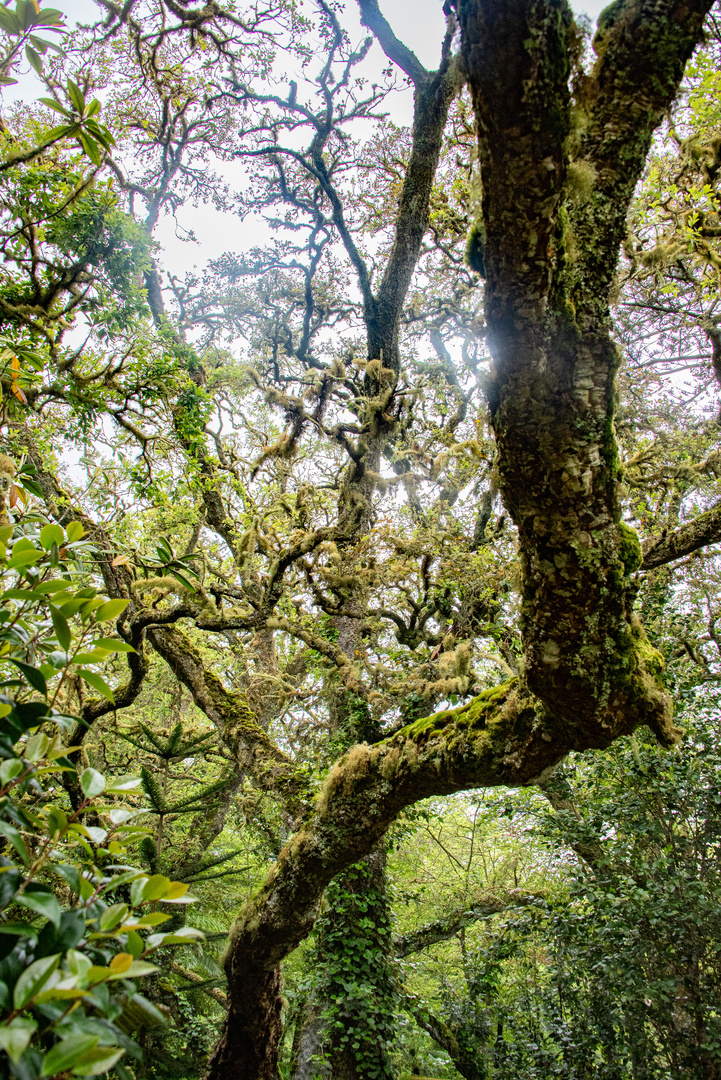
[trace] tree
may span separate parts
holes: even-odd
[[[232,1065],[244,1072],[254,1024],[265,1009],[272,982],[257,978],[305,933],[322,888],[343,863],[356,860],[403,806],[419,797],[483,783],[516,785],[536,780],[570,749],[601,745],[645,722],[666,742],[674,738],[668,703],[658,683],[660,664],[632,610],[632,575],[641,563],[640,544],[620,521],[613,413],[613,383],[618,357],[609,335],[608,300],[630,197],[644,164],[654,130],[673,97],[709,6],[652,8],[613,5],[595,37],[596,65],[576,89],[576,106],[586,115],[582,130],[572,125],[569,80],[573,42],[572,16],[559,5],[492,5],[459,4],[464,59],[479,128],[479,154],[483,189],[482,220],[472,236],[483,247],[488,333],[495,368],[488,391],[502,496],[518,528],[523,576],[524,675],[453,711],[419,721],[377,746],[356,748],[329,774],[313,815],[281,856],[271,879],[241,913],[232,933],[227,962],[231,1008],[225,1037],[210,1073],[219,1076]],[[569,190],[568,174],[590,176],[590,198]],[[385,45],[420,83],[422,76],[388,36]]]
[[[188,9],[160,2],[139,10],[102,0],[108,18],[89,38],[83,85],[90,88],[93,61],[116,47],[134,59],[119,81],[142,74],[140,104],[113,102],[108,115],[130,116],[125,145],[143,147],[137,159],[105,158],[148,240],[162,207],[203,189],[203,157],[243,156],[254,165],[252,199],[308,241],[279,243],[253,258],[221,260],[203,287],[163,280],[134,232],[130,253],[144,277],[153,325],[103,325],[102,303],[87,308],[93,347],[108,349],[102,368],[57,342],[49,361],[61,379],[40,388],[33,409],[54,400],[53,432],[28,415],[11,432],[33,461],[48,509],[62,525],[71,513],[98,543],[107,594],[130,600],[118,630],[138,655],[115,700],[131,706],[145,677],[151,647],[170,666],[211,721],[237,770],[279,808],[286,840],[264,885],[237,916],[226,955],[229,1017],[209,1074],[271,1078],[275,1073],[281,1013],[279,963],[309,933],[328,882],[371,851],[403,808],[423,798],[473,787],[537,783],[572,749],[601,748],[644,723],[666,744],[678,737],[661,680],[663,664],[633,608],[643,555],[637,534],[623,521],[614,415],[618,351],[610,335],[609,305],[630,202],[660,120],[671,106],[711,5],[710,0],[618,0],[605,12],[594,40],[595,61],[583,68],[583,37],[563,0],[462,0],[446,7],[447,29],[438,70],[429,73],[391,31],[374,0],[360,1],[361,17],[414,90],[414,125],[409,138],[389,132],[383,146],[354,146],[345,128],[375,119],[385,91],[352,80],[365,52],[351,49],[331,6],[318,3],[324,61],[308,96],[281,95],[235,63],[238,50],[261,57],[269,18],[280,42],[295,16],[284,5],[244,21],[228,9]],[[77,431],[77,416],[111,416],[126,443],[142,452],[120,481],[98,477],[82,508],[53,473],[52,435]],[[205,577],[190,583],[168,555],[150,579],[127,523],[110,538],[99,509],[114,496],[170,502],[187,551],[204,550]],[[297,693],[320,697],[326,762],[336,748],[356,742],[330,770],[317,791],[293,750],[311,743],[279,727]],[[479,135],[477,159],[456,167],[444,133],[453,97],[466,80]],[[658,566],[718,538],[713,512],[696,528],[674,527],[655,545],[646,565]],[[510,606],[512,549],[493,510],[496,489],[518,532],[522,638],[498,619]],[[256,363],[234,370],[222,345],[222,324],[245,329]],[[351,185],[351,167],[371,176],[398,206],[380,215]],[[483,432],[475,375],[486,344],[493,360],[485,383],[493,441]],[[234,679],[219,678],[201,643],[229,642]],[[431,372],[411,354],[419,315],[439,360]],[[453,127],[468,148],[470,107],[454,106]],[[485,322],[478,315],[479,280],[461,262],[469,224],[468,264],[483,278]],[[472,482],[483,497],[478,515],[458,496]],[[255,396],[256,421],[243,416],[244,401]],[[448,348],[463,343],[460,375]],[[489,540],[502,556],[491,568]],[[393,501],[402,488],[408,510]]]

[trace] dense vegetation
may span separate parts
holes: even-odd
[[[437,70],[427,70],[390,27],[375,0],[196,4],[189,0],[96,0],[96,22],[67,29],[73,13],[18,0],[0,6],[0,85],[13,87],[0,121],[0,691],[0,1071],[15,1080],[103,1074],[162,1080],[407,1080],[410,1076],[474,1080],[718,1080],[721,1076],[721,805],[719,579],[721,168],[721,14],[711,0],[615,0],[593,30],[561,0],[461,0],[445,4]],[[223,235],[223,254],[186,273],[163,261],[171,221],[192,252]]]

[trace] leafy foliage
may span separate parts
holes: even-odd
[[[62,707],[66,682],[80,679],[112,701],[112,689],[94,668],[113,652],[133,651],[122,639],[100,636],[102,624],[119,616],[126,602],[109,600],[84,583],[84,562],[92,551],[78,522],[70,522],[65,530],[53,523],[37,524],[30,519],[19,535],[8,525],[0,531],[2,591],[0,618],[1,663],[5,673],[0,724],[0,833],[4,839],[0,900],[0,1041],[8,1056],[4,1072],[23,1080],[69,1072],[80,1077],[100,1074],[114,1067],[125,1076],[120,1060],[126,1052],[139,1058],[140,1048],[130,1035],[135,1025],[163,1023],[164,1017],[138,990],[135,980],[159,970],[148,960],[157,949],[200,936],[188,927],[168,934],[155,930],[171,917],[154,908],[157,903],[187,902],[187,887],[160,875],[150,877],[118,861],[147,830],[137,825],[138,808],[126,805],[127,794],[138,788],[140,779],[126,776],[109,779],[90,766],[79,777],[80,795],[71,809],[65,809],[57,780],[74,769],[64,737],[77,720]]]

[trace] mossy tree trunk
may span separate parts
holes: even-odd
[[[322,968],[320,995],[326,1010],[325,1044],[332,1080],[384,1080],[393,1076],[389,1055],[394,1030],[393,1009],[395,995],[391,967],[391,945],[390,916],[385,879],[386,859],[382,845],[360,862],[337,877],[325,893],[325,907],[317,928],[317,956]]]
[[[504,501],[518,528],[523,576],[523,626],[527,685],[549,707],[569,746],[598,746],[640,721],[648,724],[664,739],[673,737],[668,704],[655,679],[661,668],[632,612],[635,590],[631,576],[642,561],[637,537],[620,522],[613,412],[617,351],[609,335],[608,298],[630,198],[648,152],[652,134],[675,91],[709,4],[616,3],[607,10],[594,43],[599,58],[571,110],[569,79],[574,27],[569,6],[562,2],[531,3],[519,0],[501,6],[477,1],[459,3],[464,55],[478,123],[483,200],[488,341],[495,361],[489,396]]]

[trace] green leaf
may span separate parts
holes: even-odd
[[[47,551],[55,544],[59,547],[64,543],[65,537],[62,528],[55,523],[45,524],[40,533],[40,541],[43,548]]]
[[[62,649],[66,652],[70,649],[71,639],[71,632],[67,621],[58,609],[50,605],[50,613],[56,637]]]
[[[81,789],[87,798],[94,798],[105,790],[106,782],[104,776],[93,768],[86,768],[83,772],[80,779]]]
[[[34,1019],[25,1017],[17,1017],[6,1025],[0,1025],[0,1046],[9,1056],[13,1063],[17,1063],[27,1047],[38,1026]]]
[[[123,1055],[125,1051],[121,1049],[106,1047],[97,1047],[83,1055],[81,1059],[72,1070],[74,1076],[89,1076],[100,1075],[112,1069]]]
[[[14,36],[18,36],[22,30],[20,23],[15,13],[0,7],[0,28],[4,30],[8,33]]]
[[[132,930],[127,932],[126,939],[126,950],[136,959],[141,955],[145,947],[143,940],[139,934],[136,931]]]
[[[142,903],[144,898],[143,895],[144,889],[149,879],[143,875],[132,882],[131,887],[131,903],[134,907],[138,906]]]
[[[51,892],[25,892],[14,900],[17,904],[42,915],[52,922],[55,926],[59,927],[62,915],[62,910],[56,897]]]
[[[25,54],[28,61],[36,72],[37,74],[42,76],[43,68],[42,59],[36,50],[30,44],[26,44],[25,49]]]
[[[170,574],[178,580],[188,591],[192,593],[196,592],[196,588],[188,579],[188,578],[175,569],[171,569]]]
[[[16,0],[16,11],[22,22],[22,29],[26,31],[32,28],[35,24],[35,18],[37,11],[35,3],[31,0]]]
[[[99,166],[102,160],[100,151],[96,142],[86,133],[81,131],[79,135],[79,138],[84,151],[94,165]]]
[[[24,756],[28,762],[36,762],[44,757],[49,744],[49,737],[42,732],[38,732],[29,738],[24,749]]]
[[[115,140],[108,128],[104,125],[98,123],[93,119],[86,121],[86,129],[98,143],[100,143],[105,149],[109,150],[117,145]]]
[[[7,564],[9,569],[16,569],[28,566],[38,562],[43,556],[43,552],[35,548],[16,550],[14,547],[12,556]]]
[[[135,789],[141,785],[141,779],[131,775],[125,775],[112,780],[106,789],[107,793],[120,793]]]
[[[95,1035],[78,1033],[70,1035],[54,1046],[47,1054],[44,1059],[40,1076],[52,1076],[73,1068],[87,1051],[96,1046],[99,1040],[99,1035]]]
[[[0,820],[0,835],[4,836],[15,849],[18,853],[25,864],[29,864],[29,858],[26,846],[18,830],[8,822]]]
[[[193,941],[204,940],[204,934],[200,931],[191,927],[186,927],[177,932],[162,933],[150,935],[146,940],[146,947],[153,948],[157,946],[165,946],[173,944],[187,944]]]
[[[62,138],[74,135],[79,129],[79,125],[75,124],[68,125],[63,125],[53,128],[46,133],[45,141],[48,145],[53,142]]]
[[[105,649],[112,652],[133,653],[137,651],[132,646],[121,639],[117,638],[100,638],[93,642],[92,647]]]
[[[64,17],[63,13],[60,9],[45,8],[37,12],[35,16],[34,22],[36,26],[58,27],[62,27]]]
[[[84,978],[87,973],[92,966],[92,961],[85,954],[70,948],[66,955],[66,961],[67,969],[70,973],[78,976]]]
[[[155,901],[166,895],[171,885],[171,880],[163,875],[157,874],[150,877],[143,887],[142,896],[143,901]]]
[[[71,521],[66,528],[66,534],[68,542],[73,543],[81,539],[85,533],[85,530],[82,524],[78,521]]]
[[[5,759],[0,765],[0,784],[4,785],[8,783],[23,771],[23,765],[20,758]],[[11,710],[11,706],[3,704],[2,708],[6,710],[2,715],[7,715]]]
[[[13,1005],[16,1010],[24,1008],[39,992],[56,969],[60,961],[61,954],[55,954],[36,961],[22,972],[15,985],[13,995]]]
[[[93,664],[98,663],[106,659],[109,654],[109,650],[100,649],[96,649],[91,652],[86,652],[76,653],[70,664],[83,666],[87,664]]]
[[[79,87],[72,79],[68,78],[67,81],[67,87],[68,95],[76,111],[82,116],[85,111],[85,101],[84,96]]]
[[[49,831],[51,836],[61,836],[66,832],[68,825],[68,820],[67,816],[62,808],[55,805],[50,805],[46,811]]]
[[[108,621],[116,618],[124,611],[130,600],[122,599],[113,599],[104,603],[95,613],[95,617],[98,622]]]
[[[40,670],[37,668],[13,658],[9,658],[11,662],[20,670],[31,687],[32,687],[44,696],[47,696],[47,686],[45,678]]]
[[[42,499],[44,494],[42,489],[38,483],[26,477],[22,477],[22,488],[37,497]]]
[[[80,668],[77,673],[91,686],[110,702],[114,704],[114,698],[112,690],[104,679],[99,675],[84,668]]]
[[[64,590],[67,590],[68,584],[67,580],[61,580],[55,579],[48,581],[42,582],[34,586],[33,592],[43,595],[50,594]]]
[[[122,922],[127,916],[129,909],[128,905],[124,903],[119,903],[111,906],[105,910],[101,917],[99,927],[102,932],[108,932],[112,930]]]
[[[122,971],[112,972],[107,976],[106,981],[113,981],[119,979],[142,977],[156,972],[160,969],[156,965],[140,960],[133,960],[129,967]]]

